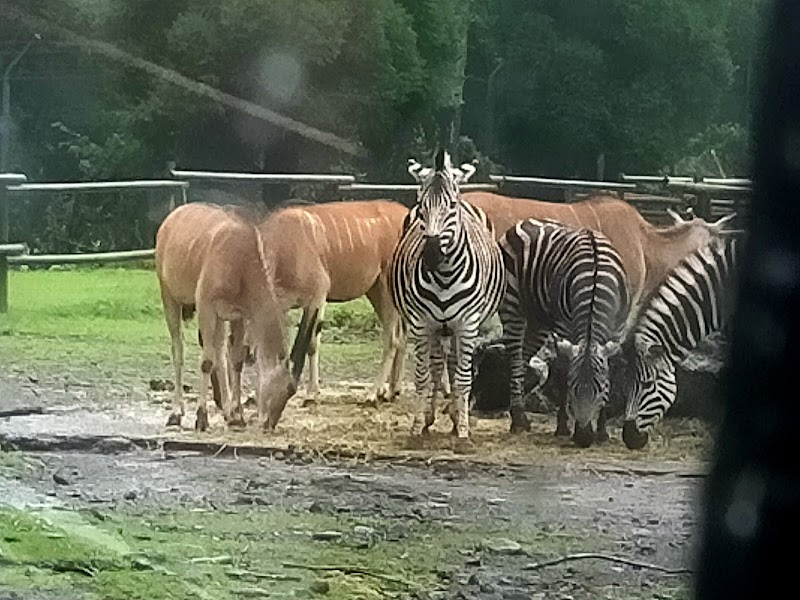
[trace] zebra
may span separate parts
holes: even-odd
[[[510,358],[511,396],[511,433],[531,430],[524,411],[523,386],[525,366],[538,352],[549,336],[555,336],[557,353],[570,359],[566,377],[566,394],[562,394],[555,435],[569,435],[568,417],[575,421],[573,440],[578,446],[587,447],[595,441],[594,427],[596,423],[598,442],[607,439],[604,408],[609,394],[608,359],[619,351],[630,304],[627,277],[620,257],[606,236],[596,231],[564,225],[551,220],[526,219],[509,229],[499,241],[508,279],[506,296],[499,309],[503,330],[503,339]]]
[[[625,419],[623,425],[623,441],[629,449],[641,449],[647,444],[651,430],[673,404],[677,395],[676,364],[686,358],[703,338],[721,329],[730,315],[734,296],[737,259],[741,242],[733,237],[714,239],[685,258],[654,291],[644,305],[632,334],[632,343],[626,343],[626,354],[632,353],[632,376],[627,378]]]
[[[483,212],[462,201],[458,185],[468,180],[476,168],[468,163],[457,169],[452,167],[449,154],[441,149],[436,155],[433,169],[422,169],[416,161],[410,161],[409,173],[420,183],[417,202],[410,212],[401,238],[395,250],[390,269],[390,291],[395,305],[402,317],[409,338],[413,345],[415,361],[415,384],[417,399],[411,433],[413,439],[427,432],[434,421],[436,392],[441,390],[446,355],[448,380],[454,399],[451,416],[460,447],[469,447],[468,401],[471,389],[472,357],[479,340],[479,327],[496,312],[505,290],[505,275],[499,249],[490,223]]]

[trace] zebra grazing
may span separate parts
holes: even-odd
[[[421,184],[416,205],[411,211],[392,260],[390,288],[393,300],[403,319],[414,349],[417,402],[411,434],[415,436],[426,433],[434,421],[436,392],[441,390],[446,355],[449,384],[455,400],[455,410],[450,413],[454,423],[453,431],[464,444],[469,438],[468,399],[470,395],[473,353],[478,343],[479,326],[496,312],[505,288],[505,276],[501,256],[490,225],[484,214],[461,200],[459,186],[474,173],[476,167],[466,164],[459,169],[452,167],[448,153],[440,151],[436,154],[434,169],[423,169],[413,160],[408,172]]]
[[[628,381],[623,440],[629,449],[641,449],[647,444],[650,431],[675,401],[677,390],[675,365],[687,356],[703,338],[721,328],[730,314],[735,286],[734,282],[739,242],[731,237],[715,240],[686,257],[654,291],[642,309],[640,318],[633,332],[633,374]]]
[[[506,232],[499,242],[508,278],[507,292],[499,311],[503,327],[503,338],[510,358],[512,434],[531,429],[523,405],[523,383],[525,366],[551,334],[556,336],[558,352],[569,357],[566,394],[562,396],[557,421],[556,435],[569,435],[568,416],[575,420],[573,441],[584,448],[595,441],[594,425],[597,424],[597,440],[607,439],[604,408],[609,392],[608,358],[620,349],[620,340],[629,308],[629,298],[626,274],[619,255],[605,235],[588,229],[565,226],[554,221],[529,219],[520,222]]]

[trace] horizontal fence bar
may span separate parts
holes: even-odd
[[[25,254],[28,252],[28,246],[23,243],[12,243],[8,244],[0,244],[0,256],[11,256]]]
[[[567,188],[591,188],[613,190],[631,190],[636,189],[636,185],[632,183],[627,183],[596,181],[570,180],[533,177],[516,176],[498,175],[489,175],[490,179],[494,182],[499,183],[527,183]]]
[[[150,259],[154,258],[154,249],[126,251],[100,253],[76,254],[26,255],[9,257],[8,262],[13,265],[38,265],[108,263]]]
[[[17,173],[0,173],[0,184],[5,185],[16,184],[23,183],[27,181],[26,175]]]
[[[748,187],[725,185],[716,185],[702,182],[698,183],[690,182],[678,182],[670,181],[665,184],[669,188],[684,191],[688,193],[721,192],[726,192],[735,193],[748,196],[752,194],[752,189]]]
[[[693,182],[693,177],[657,175],[631,175],[621,174],[620,177],[623,182],[640,183],[646,183],[661,184],[666,183],[667,180],[678,181]]]
[[[241,181],[250,181],[266,183],[321,183],[346,184],[355,182],[355,177],[351,175],[319,174],[268,174],[232,172],[193,171],[181,170],[170,170],[174,177],[186,179],[224,180]]]
[[[704,177],[701,182],[714,185],[723,185],[740,186],[747,187],[752,186],[752,180],[748,178],[706,178]]]
[[[115,181],[93,182],[59,183],[27,183],[19,185],[7,186],[8,190],[14,192],[57,192],[80,191],[100,191],[134,189],[181,188],[188,188],[189,183],[175,180],[138,180],[136,181]]]
[[[380,192],[385,191],[389,192],[396,191],[415,191],[420,189],[419,184],[380,184],[358,183],[339,185],[340,191],[369,191]],[[470,183],[458,185],[461,192],[478,191],[494,191],[498,190],[498,185],[490,183]]]

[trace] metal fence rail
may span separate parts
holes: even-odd
[[[312,184],[343,192],[387,193],[396,192],[414,192],[419,184],[384,184],[357,182],[354,175],[332,174],[257,173],[185,170],[175,168],[171,162],[168,171],[174,179],[57,183],[28,183],[25,174],[0,173],[0,314],[8,311],[8,265],[39,265],[109,263],[153,259],[155,249],[77,254],[32,255],[25,244],[8,244],[8,203],[10,195],[30,193],[85,193],[145,189],[179,189],[185,204],[190,181],[204,180],[269,184]],[[500,191],[505,185],[563,189],[565,201],[572,201],[580,194],[600,190],[616,192],[648,218],[656,218],[667,207],[692,207],[699,216],[706,218],[742,210],[752,191],[752,180],[745,178],[706,178],[698,182],[695,178],[655,175],[621,175],[619,182],[562,179],[508,175],[489,175],[491,183],[474,183],[461,186],[462,191]],[[654,186],[660,186],[665,195],[652,192]]]

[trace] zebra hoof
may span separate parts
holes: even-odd
[[[574,433],[572,437],[572,440],[575,445],[581,448],[589,448],[595,441],[595,433],[591,425],[583,427],[576,424]]]
[[[648,433],[641,433],[633,420],[624,421],[622,435],[623,441],[628,449],[633,450],[641,450],[646,446],[649,440],[649,436]]]
[[[554,433],[554,436],[559,437],[569,437],[571,434],[568,427],[565,423],[559,423]]]
[[[202,411],[198,410],[195,424],[195,428],[197,431],[204,432],[208,430],[209,426],[208,415],[206,411]]]
[[[180,414],[172,413],[169,417],[166,424],[167,427],[174,426],[180,427],[181,423],[182,416]]]
[[[453,446],[454,453],[459,454],[470,454],[475,452],[475,445],[470,438],[460,437],[456,439],[456,440]]]
[[[524,411],[520,409],[511,409],[511,423],[510,432],[513,434],[528,432],[531,430],[531,424]]]
[[[242,430],[246,428],[246,422],[242,414],[238,414],[228,419],[227,424],[228,428],[233,429]]]

